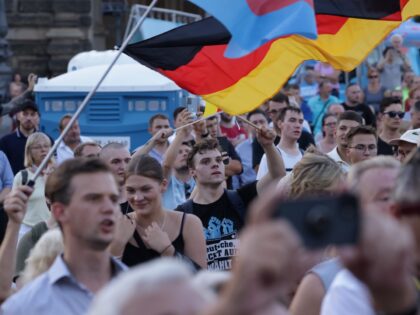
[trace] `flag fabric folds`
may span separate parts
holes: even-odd
[[[129,45],[124,52],[141,63],[163,74],[173,80],[181,87],[194,94],[200,95],[206,100],[228,113],[235,115],[250,111],[259,106],[278,91],[303,60],[313,59],[330,63],[334,68],[349,71],[353,69],[366,58],[367,54],[395,28],[403,21],[420,13],[420,0],[388,0],[384,1],[374,0],[314,0],[318,33],[318,39],[312,40],[295,35],[287,37],[271,40],[244,57],[234,59],[224,58],[224,52],[231,37],[227,29],[214,18],[209,18],[181,27],[147,40]]]
[[[294,34],[303,36],[314,40],[317,36],[315,14],[313,6],[313,0],[210,0],[188,0],[202,8],[211,14],[225,26],[232,36],[225,51],[226,58],[236,58],[241,57],[253,51],[262,45],[269,41],[280,37]]]

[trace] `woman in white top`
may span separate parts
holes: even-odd
[[[24,164],[26,168],[17,173],[13,182],[13,187],[24,185],[30,180],[34,178],[35,172],[51,148],[51,142],[48,136],[40,132],[36,132],[29,136],[26,143],[25,150]],[[25,216],[19,232],[19,239],[37,223],[47,220],[50,216],[50,212],[47,205],[44,193],[46,176],[48,174],[53,170],[54,166],[53,160],[49,164],[44,170],[40,176],[36,179],[33,192],[29,200]]]

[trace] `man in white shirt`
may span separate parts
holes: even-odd
[[[341,165],[342,169],[346,174],[350,168],[350,162],[347,156],[346,152],[347,144],[346,137],[351,128],[353,128],[363,124],[363,120],[361,116],[357,113],[353,111],[346,111],[338,116],[337,125],[335,133],[337,147],[327,154],[328,156]]]
[[[79,144],[86,142],[92,142],[91,138],[85,137],[80,135],[80,129],[78,121],[75,121],[68,133],[64,136],[63,140],[59,145],[56,152],[57,156],[57,164],[59,164],[66,160],[74,157],[74,151]],[[71,119],[73,115],[67,114],[60,119],[59,126],[60,133],[62,133]]]
[[[302,157],[302,153],[297,142],[301,135],[303,122],[304,121],[302,112],[299,108],[288,106],[280,112],[275,123],[280,132],[280,141],[276,148],[284,161],[285,169],[287,173],[291,172],[296,163],[299,162]],[[268,171],[267,163],[265,154],[264,153],[260,163],[257,175],[257,180],[261,179]]]

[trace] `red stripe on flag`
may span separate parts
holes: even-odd
[[[219,91],[231,86],[247,75],[255,68],[259,65],[266,55],[271,45],[271,41],[251,53],[241,58],[229,59],[224,57],[224,52],[227,45],[206,46],[201,49],[188,64],[180,67],[175,70],[165,70],[159,69],[159,72],[173,80],[181,87],[189,90],[192,94],[205,95]]]
[[[343,26],[347,21],[349,19],[346,17],[328,15],[318,14],[316,16],[316,21],[319,35],[326,34],[336,34]]]

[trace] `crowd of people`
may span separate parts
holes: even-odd
[[[0,139],[0,201],[3,207],[0,213],[0,314],[110,314],[227,314],[324,314],[419,314],[420,234],[420,77],[414,75],[398,39],[394,39],[376,65],[369,65],[367,87],[352,82],[345,87],[345,95],[340,95],[340,72],[325,63],[308,64],[299,78],[289,84],[259,108],[238,118],[223,112],[201,119],[202,110],[195,114],[182,107],[176,109],[171,119],[161,112],[149,118],[150,140],[131,151],[123,144],[111,142],[102,147],[82,134],[76,120],[38,177],[33,177],[53,145],[54,139],[39,130],[40,118],[39,108],[30,97],[35,78],[31,75],[27,92],[3,106],[2,115],[13,114],[18,126]],[[304,247],[301,233],[285,219],[273,218],[276,206],[287,200],[322,197],[335,198],[348,191],[359,199],[359,224],[356,243],[343,246],[328,244],[315,250]],[[73,116],[65,114],[57,124],[58,131],[64,131]]]

